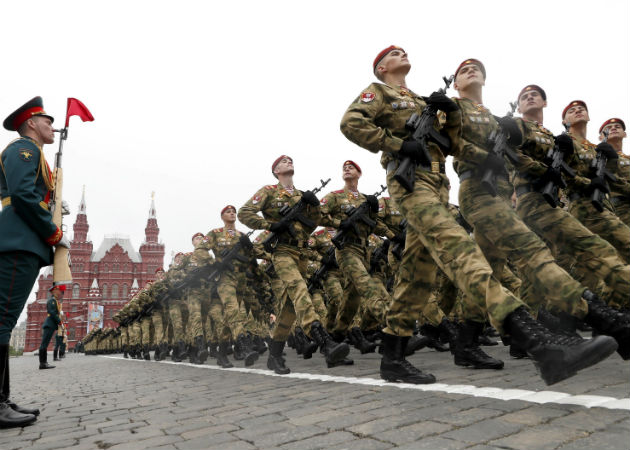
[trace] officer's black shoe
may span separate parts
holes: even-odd
[[[295,337],[296,351],[303,356],[304,359],[308,359],[312,358],[312,354],[317,350],[318,344],[309,338],[300,327],[295,327]]]
[[[614,339],[608,336],[598,336],[589,340],[585,340],[561,334],[552,333],[530,315],[524,307],[520,307],[508,315],[504,322],[506,332],[510,334],[512,342],[527,351],[539,371],[542,378],[548,386],[575,375],[578,371],[595,364],[610,356],[617,348],[617,344]]]
[[[0,402],[0,428],[24,427],[34,422],[38,418],[32,414],[24,414],[16,411],[10,407],[10,405],[4,402]]]
[[[150,350],[149,345],[144,345],[143,348],[143,359],[149,361],[151,360],[150,354]]]
[[[352,359],[347,357],[342,360],[337,362],[331,363],[327,363],[327,368],[332,368],[340,366],[345,366],[354,365],[354,360],[352,360]]]
[[[277,374],[286,374],[290,373],[290,369],[285,366],[285,360],[282,355],[285,344],[285,342],[281,341],[276,341],[272,340],[269,349],[269,354],[267,362],[267,369],[272,370]]]
[[[588,312],[584,320],[589,325],[600,334],[611,336],[615,339],[618,345],[617,352],[624,360],[630,359],[630,315],[609,306],[599,299],[598,296],[589,290],[586,290],[583,295],[588,304]]]
[[[209,356],[213,358],[216,358],[218,353],[217,351],[218,343],[219,342],[210,342],[209,345]]]
[[[264,354],[267,350],[267,346],[264,339],[257,335],[252,336],[253,347],[259,354],[260,355]]]
[[[404,352],[405,356],[410,356],[419,350],[427,346],[430,339],[427,337],[420,334],[416,335],[412,335],[408,341]]]
[[[491,357],[484,352],[479,346],[477,339],[483,328],[483,323],[467,320],[460,324],[458,338],[455,344],[454,353],[454,361],[456,365],[470,367],[477,369],[492,369],[499,370],[504,367],[504,362]]]
[[[372,353],[375,352],[376,344],[367,340],[359,327],[353,327],[350,331],[350,340],[354,347],[362,354]]]
[[[40,349],[39,354],[39,369],[51,369],[56,367],[47,363],[47,352],[42,352]]]
[[[37,416],[40,414],[40,410],[36,408],[28,408],[20,406],[9,400],[8,399],[5,403],[12,409],[17,412],[23,414],[31,414],[35,416]]]
[[[311,324],[310,333],[312,338],[318,345],[324,349],[324,354],[327,363],[335,363],[343,360],[349,354],[349,346],[345,343],[339,343],[335,342],[323,327],[319,321],[315,321]]]
[[[512,358],[519,359],[528,358],[529,356],[526,351],[516,345],[512,343],[509,347],[509,354]]]
[[[434,375],[424,373],[415,367],[408,361],[404,358],[404,350],[410,337],[401,337],[383,333],[383,347],[384,351],[380,366],[380,375],[382,379],[392,382],[402,382],[416,384],[428,384],[436,382]]]
[[[217,359],[217,365],[223,368],[232,368],[233,364],[228,360],[227,353],[228,347],[232,347],[231,346],[230,342],[219,342],[218,346]]]
[[[427,347],[431,348],[439,352],[445,352],[450,349],[439,342],[440,333],[439,328],[427,323],[420,326],[420,333],[428,338]]]
[[[457,323],[448,319],[445,316],[440,323],[438,327],[439,335],[439,342],[442,346],[445,342],[449,344],[449,348],[452,354],[454,354],[454,348],[455,348],[459,333],[459,327]]]
[[[196,354],[196,358],[199,364],[203,364],[207,360],[208,356],[207,344],[203,337],[204,336],[198,336],[194,338],[196,350],[197,348]]]
[[[246,367],[254,364],[259,356],[258,352],[254,350],[250,336],[246,334],[240,334],[237,339],[237,345],[240,349],[243,355],[244,363]]]

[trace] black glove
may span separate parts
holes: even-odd
[[[565,159],[574,153],[573,141],[569,135],[565,133],[563,133],[554,137],[555,142],[558,147],[563,153]]]
[[[379,209],[378,200],[376,196],[372,195],[366,195],[366,200],[369,206],[371,211],[374,213],[378,213]]]
[[[425,99],[427,103],[442,111],[446,113],[456,111],[459,109],[458,105],[452,100],[444,93],[437,91],[432,93],[429,97]]]
[[[427,161],[425,154],[421,146],[417,141],[413,140],[408,140],[403,142],[402,146],[399,152],[403,157],[410,157],[411,159],[424,166],[430,165],[431,161]]]
[[[284,221],[280,221],[271,224],[269,230],[270,231],[274,233],[281,233],[287,230],[287,225]]]
[[[338,229],[342,231],[346,231],[352,228],[352,223],[350,219],[348,218],[344,219],[343,219],[340,224]]]
[[[495,117],[495,118],[504,132],[508,134],[508,141],[510,145],[517,147],[521,145],[523,141],[523,137],[521,132],[516,122],[513,118],[508,116],[502,117]]]
[[[242,248],[249,250],[250,250],[253,248],[253,244],[252,243],[247,235],[242,235],[239,237],[239,241],[240,243]]]
[[[590,192],[591,191],[595,191],[593,190],[598,189],[601,191],[605,193],[609,193],[611,191],[610,190],[607,183],[604,178],[605,177],[596,177],[592,178],[589,187]]]
[[[492,172],[497,173],[501,172],[505,170],[505,164],[504,160],[493,152],[488,152],[488,156],[483,163],[482,166],[491,170]]]
[[[543,174],[542,179],[546,181],[552,181],[555,185],[563,188],[566,187],[566,184],[560,170],[552,168],[553,167],[548,167],[547,171]]]
[[[308,205],[313,206],[318,206],[320,203],[318,199],[315,194],[311,191],[310,190],[308,191],[304,191],[302,194],[302,198]]]
[[[405,234],[403,233],[398,233],[390,240],[396,244],[403,245],[404,247],[405,241]]]
[[[602,142],[596,147],[596,151],[599,153],[601,152],[607,159],[608,160],[614,160],[619,158],[618,154],[612,146],[606,142]]]

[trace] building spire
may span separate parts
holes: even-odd
[[[155,191],[152,191],[151,196],[151,204],[149,212],[149,219],[156,219],[156,211],[154,199],[155,199]]]
[[[79,209],[78,214],[86,214],[86,210],[85,191],[85,185],[83,185],[82,193],[82,197],[79,205]]]

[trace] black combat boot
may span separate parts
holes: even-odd
[[[128,354],[127,345],[123,345],[123,356],[124,358],[128,358],[129,357]]]
[[[550,312],[545,308],[540,307],[538,311],[537,320],[546,328],[551,332],[556,333],[560,331],[560,319],[555,315]]]
[[[53,353],[53,361],[59,361],[58,354],[58,349],[56,348],[54,348]]]
[[[421,350],[423,348],[427,346],[430,339],[427,337],[420,334],[412,335],[408,341],[404,352],[406,356],[410,356],[415,353],[415,351]]]
[[[217,365],[223,368],[230,368],[234,367],[232,363],[228,360],[227,353],[228,347],[232,347],[229,341],[225,341],[223,342],[219,342],[218,346],[217,359]]]
[[[346,340],[346,333],[339,331],[333,331],[335,332],[331,333],[331,336],[334,341],[338,343],[345,342]]]
[[[186,344],[182,341],[178,341],[173,349],[172,353],[171,358],[173,362],[181,362],[186,355]]]
[[[336,343],[323,327],[319,321],[314,321],[311,325],[310,330],[311,338],[324,350],[324,354],[327,363],[332,364],[345,360],[343,359],[349,354],[349,346],[344,343]]]
[[[160,361],[165,358],[162,357],[160,345],[156,345],[154,349],[154,360],[156,361]]]
[[[454,348],[455,348],[459,333],[459,327],[457,323],[444,317],[437,328],[439,332],[439,341],[442,346],[446,341],[449,345],[449,348],[452,354],[454,354]]]
[[[460,324],[458,338],[455,345],[454,353],[454,361],[456,365],[470,367],[477,369],[492,369],[499,370],[504,367],[503,361],[495,359],[486,354],[480,347],[477,339],[483,328],[483,323],[467,320]]]
[[[308,337],[300,327],[296,327],[294,332],[295,340],[296,351],[298,355],[302,355],[304,359],[308,359],[312,358],[312,354],[317,350],[318,346],[315,342]]]
[[[259,354],[260,355],[264,354],[267,350],[267,346],[263,338],[257,335],[254,335],[252,339],[253,344],[254,348]]]
[[[360,351],[361,354],[373,353],[376,349],[376,344],[367,340],[359,327],[353,327],[350,331],[350,341],[355,348]]]
[[[143,359],[149,361],[151,360],[150,353],[150,349],[149,345],[144,345],[143,348]]]
[[[382,345],[384,349],[380,367],[380,374],[382,379],[392,382],[403,382],[415,384],[428,384],[436,382],[434,375],[424,373],[415,367],[408,361],[404,358],[404,351],[410,338],[391,335],[383,332]]]
[[[525,350],[519,347],[513,343],[512,342],[509,346],[509,355],[514,358],[517,359],[529,358],[529,356]]]
[[[169,346],[167,342],[162,342],[159,346],[160,353],[160,357],[164,360],[169,356]]]
[[[198,347],[193,343],[194,344],[189,345],[187,350],[187,356],[189,360],[189,363],[194,364],[200,364],[197,358]]]
[[[242,353],[244,361],[245,367],[250,366],[254,364],[259,356],[258,352],[253,349],[251,338],[246,334],[240,334],[237,339],[237,345],[240,349]],[[236,360],[236,354],[235,357]]]
[[[46,350],[44,350],[40,349],[39,354],[39,369],[51,369],[56,367],[47,363],[47,354]]]
[[[219,342],[210,342],[209,345],[209,356],[213,358],[216,358],[218,353],[217,351],[218,343]]]
[[[630,315],[620,311],[607,305],[595,294],[588,289],[582,294],[588,304],[588,312],[583,321],[594,329],[597,333],[613,337],[616,341],[618,345],[617,351],[624,360],[630,359]]]
[[[340,366],[343,366],[354,365],[354,360],[350,358],[346,357],[341,360],[336,362],[328,362],[327,360],[327,368],[332,368]]]
[[[617,348],[617,344],[614,339],[608,336],[598,336],[588,340],[584,340],[565,335],[553,333],[532,317],[524,307],[520,307],[507,316],[504,322],[505,331],[510,334],[512,342],[527,352],[533,360],[542,378],[548,386],[575,375],[578,371],[595,364],[610,356]]]
[[[489,326],[484,326],[483,331],[478,337],[478,341],[480,345],[485,346],[497,346],[498,342],[492,338],[496,331],[495,329]]]
[[[445,352],[449,350],[449,348],[443,345],[439,340],[440,336],[440,332],[439,328],[427,323],[420,326],[420,333],[428,338],[427,347],[431,348],[439,352]]]
[[[238,337],[235,343],[234,341],[233,346],[230,347],[233,349],[233,356],[235,360],[240,361],[244,359],[245,355],[238,339]]]
[[[269,349],[270,354],[269,354],[267,362],[267,369],[272,370],[277,374],[286,374],[290,373],[290,369],[285,366],[285,360],[282,355],[285,344],[285,342],[281,341],[276,341],[272,340]]]
[[[195,346],[197,349],[196,358],[199,364],[204,364],[207,359],[209,355],[208,352],[208,348],[207,343],[202,336],[196,336],[195,339]]]

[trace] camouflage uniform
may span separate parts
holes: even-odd
[[[620,305],[630,300],[630,267],[622,262],[614,248],[606,241],[590,231],[570,214],[561,208],[554,208],[547,203],[540,192],[533,186],[547,170],[547,166],[542,162],[549,149],[553,148],[554,138],[551,132],[535,122],[516,119],[522,131],[524,139],[519,152],[520,157],[514,182],[514,186],[518,195],[517,214],[530,228],[550,244],[550,248],[555,254],[566,253],[575,258],[574,272],[582,282],[589,275],[596,280],[594,285],[588,285],[592,291],[597,288],[597,280],[605,280],[610,289],[605,289],[604,298],[616,305]]]
[[[310,325],[316,321],[321,322],[321,317],[316,313],[304,279],[308,262],[306,255],[302,250],[308,246],[307,242],[310,234],[313,230],[296,221],[293,225],[296,234],[295,238],[288,238],[284,232],[272,255],[272,260],[275,271],[283,283],[287,294],[283,300],[277,320],[277,324],[271,335],[274,341],[286,341],[291,327],[297,315],[297,321],[306,333],[310,333]],[[238,218],[240,222],[253,229],[268,230],[273,222],[278,222],[283,218],[279,210],[286,205],[291,207],[300,201],[302,193],[295,188],[291,193],[280,184],[264,186],[238,210]],[[318,224],[320,218],[320,208],[307,205],[305,209],[304,215]],[[263,217],[259,216],[257,212],[262,212]]]
[[[421,113],[426,104],[422,98],[405,88],[373,83],[350,105],[342,120],[341,129],[348,139],[372,152],[382,152],[381,163],[387,170],[387,183],[389,193],[408,222],[406,242],[400,269],[400,280],[394,290],[393,301],[387,313],[385,332],[396,336],[412,336],[415,321],[425,307],[435,281],[436,263],[466,295],[469,301],[481,311],[487,311],[495,328],[502,330],[504,318],[524,303],[510,293],[492,276],[492,272],[479,248],[462,227],[457,223],[448,209],[448,180],[444,172],[444,156],[437,146],[430,142],[428,146],[433,162],[429,171],[419,166],[415,173],[415,186],[413,192],[407,192],[393,177],[398,164],[396,154],[400,149],[404,139],[410,138],[410,133],[405,127],[405,123],[413,112]],[[459,111],[448,115],[445,125],[445,130],[451,130],[459,125],[461,118]]]
[[[618,151],[619,157],[617,175],[620,178],[625,182],[625,186],[622,187],[618,184],[613,184],[610,186],[611,190],[610,195],[610,201],[614,208],[615,214],[622,220],[625,225],[630,227],[630,194],[627,188],[630,181],[630,157]]]

